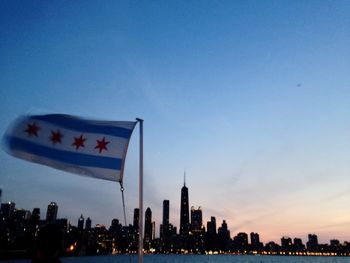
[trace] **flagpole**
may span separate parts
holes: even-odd
[[[138,263],[143,263],[143,120],[139,118],[135,118],[139,123],[140,131],[139,152],[139,203],[139,244],[138,259]]]

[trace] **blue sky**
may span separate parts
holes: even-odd
[[[190,205],[202,206],[205,222],[215,215],[219,223],[225,218],[233,234],[242,231],[260,233],[263,241],[278,240],[282,235],[297,236],[305,239],[308,233],[316,233],[326,242],[332,237],[350,241],[348,204],[350,200],[349,182],[350,165],[350,49],[350,5],[348,1],[106,1],[98,2],[92,1],[0,1],[0,132],[4,133],[8,125],[19,115],[30,113],[64,113],[100,119],[121,120],[134,120],[136,116],[145,119],[145,207],[151,206],[158,231],[163,199],[170,199],[172,224],[179,225],[179,205],[184,169],[187,171]],[[112,218],[122,219],[121,199],[118,184],[76,176],[16,159],[0,152],[0,185],[3,190],[3,201],[15,201],[18,207],[29,209],[40,207],[44,218],[47,204],[53,200],[59,203],[59,217],[68,217],[75,225],[81,213],[92,218],[93,222],[109,225]],[[128,221],[131,222],[133,208],[137,206],[138,131],[133,136],[128,153],[125,178]]]

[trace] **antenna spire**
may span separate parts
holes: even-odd
[[[186,186],[186,170],[184,170],[184,186]]]

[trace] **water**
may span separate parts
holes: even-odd
[[[258,256],[248,255],[241,256],[235,255],[144,255],[144,263],[216,263],[271,263],[324,263],[341,263],[350,262],[350,257],[304,257],[300,256],[296,257],[284,256],[264,256],[256,255]],[[107,256],[81,257],[61,258],[62,263],[137,263],[137,255],[109,255]],[[30,260],[11,260],[5,262],[12,263],[30,263]]]

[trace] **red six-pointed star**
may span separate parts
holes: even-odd
[[[85,147],[84,142],[85,142],[87,138],[85,138],[84,139],[83,134],[81,134],[80,137],[76,138],[78,137],[74,137],[74,143],[71,145],[76,147],[76,151],[77,150],[81,147]]]
[[[106,146],[110,143],[109,141],[105,141],[105,137],[104,136],[102,140],[95,140],[97,141],[97,145],[96,145],[95,149],[99,149],[99,153],[100,153],[104,150],[108,151],[106,150],[108,150]]]
[[[60,132],[59,130],[55,131],[57,132],[51,131],[51,135],[50,140],[51,140],[53,144],[60,143],[61,143],[61,140],[63,136]]]
[[[38,130],[40,129],[36,124],[34,121],[32,124],[28,123],[27,125],[27,129],[24,131],[27,132],[28,136],[34,136],[38,137]]]

